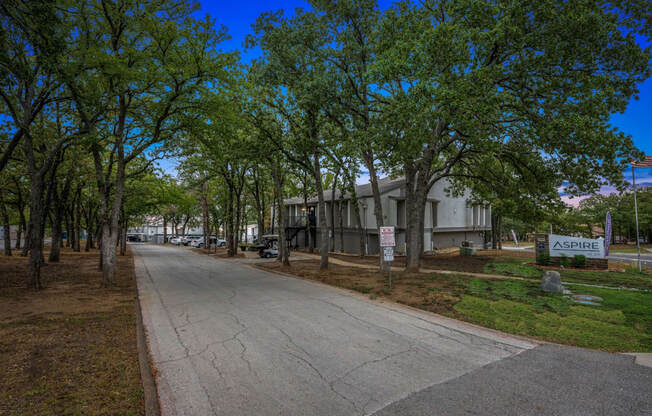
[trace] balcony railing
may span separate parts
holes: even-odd
[[[315,216],[301,215],[299,216],[289,216],[285,218],[285,226],[291,228],[302,228],[307,226],[309,221],[311,226],[315,226],[316,223]]]

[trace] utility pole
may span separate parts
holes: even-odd
[[[635,212],[636,234],[637,251],[638,269],[640,273],[642,271],[641,260],[640,242],[639,237],[639,222],[638,217],[637,200],[637,196],[635,176],[635,166],[632,162],[632,180],[633,186],[634,202]]]
[[[637,193],[635,175],[635,168],[639,168],[643,169],[648,168],[652,168],[652,156],[646,156],[642,162],[631,162],[632,170],[632,180],[634,200],[636,231],[637,256],[638,264],[638,269],[640,273],[642,271],[641,254],[640,246],[639,231],[638,206],[637,208]]]

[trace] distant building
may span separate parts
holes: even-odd
[[[485,238],[485,232],[491,230],[491,211],[488,205],[470,203],[470,192],[467,191],[463,197],[448,196],[445,189],[451,185],[447,180],[440,180],[430,190],[427,197],[423,235],[424,241],[424,251],[431,251],[440,248],[459,245],[463,240],[472,241],[477,245],[483,245]],[[406,187],[404,178],[386,178],[379,181],[380,198],[383,210],[385,225],[395,225],[397,252],[405,252],[406,222]],[[285,200],[286,223],[292,246],[304,247],[308,245],[306,223],[310,221],[316,248],[319,244],[320,238],[317,203],[317,197],[309,198],[307,209],[302,198],[296,197]],[[356,193],[361,209],[361,219],[367,253],[374,254],[378,252],[378,236],[374,211],[374,201],[370,183],[356,187]],[[345,194],[342,199],[342,219],[344,235],[343,242],[345,252],[358,253],[360,248],[358,226],[349,195]],[[335,207],[335,250],[339,251],[342,244],[339,225],[340,200],[340,192],[336,191],[334,199],[329,191],[325,191],[326,216],[330,234],[331,220],[331,210]]]

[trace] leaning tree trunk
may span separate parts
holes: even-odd
[[[10,224],[8,212],[3,196],[2,190],[0,188],[0,212],[2,216],[3,225],[4,249],[4,256],[12,256],[11,243]]]

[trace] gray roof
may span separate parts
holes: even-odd
[[[387,177],[385,178],[379,179],[378,183],[380,195],[400,187],[405,183],[404,177],[395,178]],[[355,189],[357,198],[373,197],[371,183],[361,185],[357,185]],[[285,199],[283,203],[290,205],[303,204],[303,197],[292,197],[294,198]],[[332,190],[324,190],[324,199],[327,201],[332,201]],[[316,204],[318,201],[317,195],[308,198],[308,204]],[[335,192],[335,200],[339,200],[341,192],[338,188]],[[350,199],[350,192],[345,193],[343,199]]]

